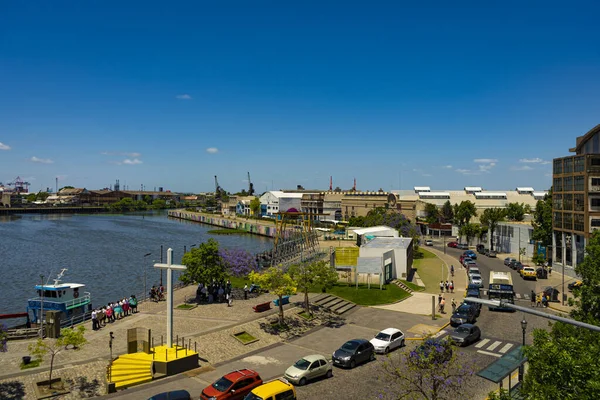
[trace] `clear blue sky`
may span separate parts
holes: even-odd
[[[429,185],[433,190],[480,186],[491,190],[528,186],[541,190],[550,188],[551,158],[567,155],[576,138],[600,122],[600,35],[597,22],[599,2],[507,1],[498,2],[460,1],[427,2],[427,7],[416,6],[420,2],[225,1],[27,1],[1,2],[0,13],[0,181],[7,182],[21,175],[36,191],[56,184],[95,189],[113,185],[116,179],[133,190],[144,184],[149,191],[159,186],[176,191],[197,192],[214,190],[214,174],[225,189],[232,192],[245,188],[248,170],[258,191],[301,186],[326,189],[331,175],[335,186],[350,189],[356,177],[359,190],[395,189]]]

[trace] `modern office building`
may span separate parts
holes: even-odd
[[[600,125],[597,125],[584,135],[577,138],[575,147],[568,150],[576,155],[553,159],[553,248],[552,255],[554,263],[572,267],[582,262],[584,257],[584,250],[591,233],[595,230],[600,228]]]

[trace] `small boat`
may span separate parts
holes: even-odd
[[[61,322],[83,314],[91,310],[91,294],[84,291],[85,285],[78,283],[61,283],[62,277],[67,270],[65,267],[58,275],[53,284],[36,285],[37,297],[28,299],[28,303],[27,312],[33,312],[33,322],[40,323],[46,311],[59,311]]]

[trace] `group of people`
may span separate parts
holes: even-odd
[[[158,288],[156,285],[153,285],[149,293],[150,299],[153,301],[157,302],[165,299],[164,295],[165,289],[164,291],[164,286],[160,285]]]
[[[440,281],[439,288],[440,286],[440,290],[443,294],[444,290],[447,293],[453,293],[454,287],[454,285],[453,280],[449,281],[446,280],[444,283],[444,281]]]
[[[440,314],[445,314],[445,305],[446,301],[445,300],[445,296],[444,298],[441,292],[438,297],[438,312],[442,313]]]
[[[205,302],[209,303],[218,302],[220,303],[227,302],[228,306],[232,306],[233,301],[232,290],[232,285],[229,279],[225,282],[218,282],[214,279],[213,282],[209,284],[199,283],[196,293],[197,302]]]
[[[549,300],[545,293],[541,293],[537,294],[532,290],[530,295],[531,299],[531,306],[534,307],[548,307],[548,304]]]
[[[128,298],[124,298],[115,302],[109,302],[106,306],[92,310],[91,316],[92,320],[93,330],[99,330],[100,328],[108,323],[112,323],[129,315],[137,313],[137,309],[138,301],[135,295],[132,295]]]

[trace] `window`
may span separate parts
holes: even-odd
[[[561,228],[562,230],[562,213],[560,212],[554,212],[553,215],[553,223],[555,228]]]
[[[320,366],[324,366],[328,363],[326,361],[321,359],[320,361],[319,359],[319,362]]]
[[[556,192],[561,192],[563,191],[562,178],[554,178],[553,181],[553,191]]]
[[[563,179],[563,191],[572,191],[573,189],[573,178],[572,176],[568,176]]]
[[[561,174],[563,173],[562,166],[562,159],[558,159],[553,161],[553,173],[556,174]]]
[[[573,230],[577,231],[584,232],[584,214],[574,214],[574,221]]]
[[[584,191],[585,189],[585,183],[584,176],[575,176],[574,179],[574,191]]]
[[[572,230],[573,228],[573,215],[570,213],[564,213],[563,216],[563,228],[567,230]]]
[[[592,207],[600,207],[600,198],[591,198],[590,201]]]
[[[573,158],[567,158],[565,159],[564,160],[563,169],[563,173],[568,174],[573,172]]]
[[[295,396],[293,390],[292,391],[291,389],[284,392],[275,395],[275,400],[295,400]]]
[[[590,167],[596,167],[600,166],[600,157],[596,157],[598,156],[594,157],[590,157],[589,161],[590,163]]]
[[[600,219],[592,219],[591,222],[591,227],[600,227]]]
[[[574,207],[574,211],[584,211],[584,195],[582,194],[574,194],[573,197]]]
[[[571,194],[565,194],[564,196],[563,209],[566,210],[573,210],[573,195]]]
[[[600,178],[591,178],[591,186],[600,186]]]
[[[584,158],[583,156],[579,156],[574,158],[574,172],[583,172],[584,170],[585,163],[584,162]]]
[[[562,210],[563,208],[563,202],[562,195],[560,194],[554,194],[553,197],[553,208],[557,210]]]

